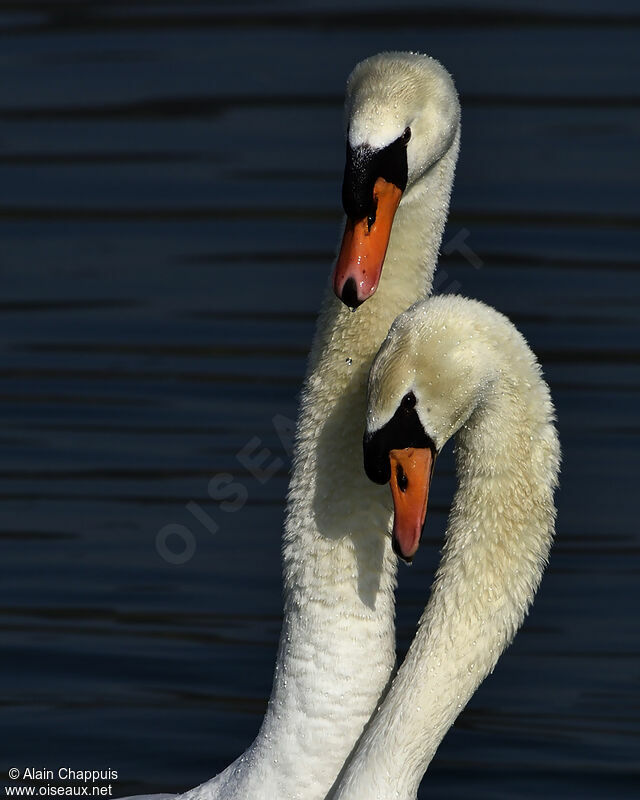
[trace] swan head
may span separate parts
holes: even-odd
[[[348,79],[345,105],[347,128],[346,162],[341,200],[347,217],[344,235],[333,278],[335,295],[353,309],[374,294],[378,285],[396,211],[401,202],[409,197],[412,187],[437,163],[453,144],[459,125],[460,111],[458,97],[451,77],[437,61],[425,55],[394,52],[375,55],[358,64]]]
[[[394,551],[406,561],[411,561],[419,545],[425,520],[430,483],[437,454],[454,434],[463,427],[479,404],[484,401],[499,372],[489,335],[485,335],[503,317],[480,303],[453,296],[440,296],[417,304],[396,318],[371,367],[368,389],[367,424],[363,442],[365,471],[370,479],[381,484],[390,483],[394,505],[394,519],[392,537]]]

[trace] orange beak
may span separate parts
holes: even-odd
[[[354,309],[369,298],[377,289],[390,237],[393,220],[403,192],[399,187],[383,178],[378,178],[374,185],[375,222],[369,228],[368,217],[357,221],[347,219],[345,230],[333,277],[334,290],[337,297]]]
[[[405,561],[410,562],[418,549],[426,516],[428,496],[435,459],[435,453],[429,448],[409,448],[390,450],[389,455],[391,470],[390,483],[394,506],[394,519],[392,536],[394,552]]]

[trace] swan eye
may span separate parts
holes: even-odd
[[[407,145],[409,141],[411,138],[411,128],[407,127],[400,138],[401,138],[401,140],[402,144]]]
[[[415,396],[412,391],[403,396],[402,403],[403,408],[410,409],[414,408],[416,404],[416,400]]]
[[[367,224],[370,231],[376,219],[376,218],[374,213],[370,213],[367,218]]]

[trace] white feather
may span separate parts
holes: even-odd
[[[331,800],[409,800],[416,797],[418,785],[443,736],[511,640],[523,620],[540,581],[554,533],[555,509],[553,498],[560,462],[560,448],[554,424],[554,408],[539,366],[524,338],[504,316],[479,302],[444,295],[419,304],[397,318],[372,367],[369,385],[369,430],[381,427],[394,413],[403,395],[411,389],[417,397],[416,409],[425,430],[439,449],[454,435],[459,486],[453,502],[442,557],[416,637],[388,693],[343,772]]]
[[[348,87],[346,106],[352,134],[373,145],[411,124],[415,130],[408,147],[409,184],[397,211],[378,290],[354,315],[327,290],[320,314],[301,398],[283,541],[284,619],[270,701],[260,732],[250,748],[220,775],[180,796],[185,800],[322,800],[326,795],[385,690],[395,661],[394,596],[396,562],[389,545],[390,504],[385,489],[368,482],[362,468],[362,442],[367,376],[373,358],[395,315],[430,291],[448,206],[459,143],[459,102],[449,75],[435,60],[419,55],[391,53],[372,57],[355,68]],[[389,91],[402,85],[403,92]]]

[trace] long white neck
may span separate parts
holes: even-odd
[[[555,513],[553,499],[560,450],[553,424],[553,411],[546,386],[531,367],[517,380],[498,379],[489,395],[456,436],[456,455],[459,486],[453,503],[442,558],[418,632],[386,698],[363,737],[332,798],[342,800],[415,798],[421,779],[440,742],[483,679],[493,670],[496,662],[522,622],[540,580],[553,534]]]
[[[405,194],[396,214],[378,292],[353,314],[327,290],[322,306],[301,398],[283,541],[284,617],[271,698],[259,735],[247,752],[219,776],[186,795],[190,798],[286,798],[290,800],[317,800],[325,797],[386,687],[395,661],[394,596],[396,562],[388,536],[391,511],[386,489],[367,481],[362,464],[362,435],[364,429],[367,375],[374,356],[396,315],[430,291],[447,210],[458,148],[458,135],[450,149],[430,171]]]

